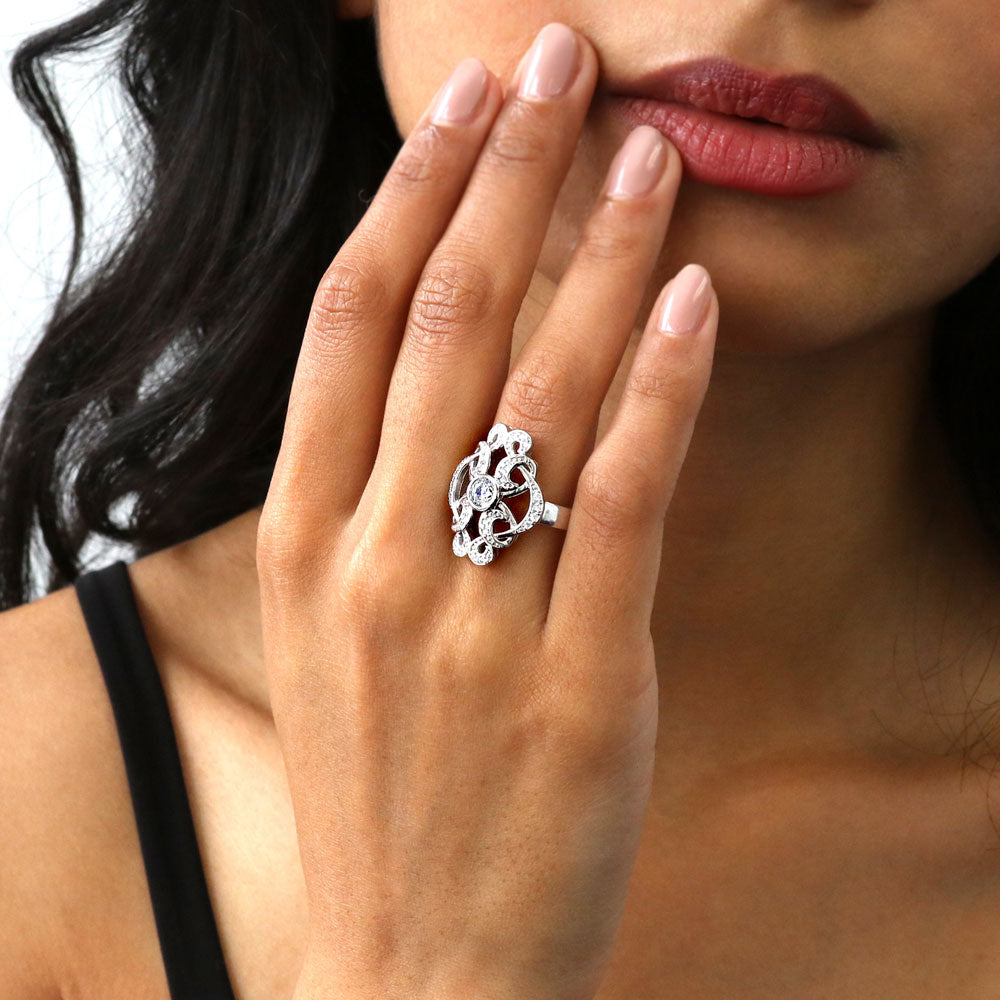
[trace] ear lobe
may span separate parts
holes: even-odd
[[[375,0],[334,0],[336,18],[345,20],[366,18],[373,15]]]

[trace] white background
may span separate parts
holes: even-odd
[[[42,325],[64,276],[71,244],[72,224],[68,199],[54,159],[40,132],[18,105],[10,82],[9,61],[16,45],[33,32],[64,20],[92,4],[92,0],[32,0],[31,5],[0,0],[0,55],[3,63],[0,84],[0,331],[0,402],[5,401],[14,378],[40,334]],[[107,81],[107,48],[87,58],[59,59],[56,80],[81,157],[88,222],[97,251],[115,229],[123,210],[122,159],[118,125],[122,104],[116,84]],[[129,558],[131,548],[93,537],[80,553],[86,567],[96,568],[118,557]],[[36,592],[39,597],[42,589],[36,576]]]
[[[6,398],[12,377],[34,342],[66,268],[71,236],[69,204],[53,158],[40,133],[14,99],[8,66],[16,44],[32,32],[64,20],[90,4],[85,0],[34,0],[30,5],[1,0],[0,5],[0,55],[3,63],[0,90],[0,327],[0,398]],[[101,59],[84,61],[78,58],[57,70],[57,81],[64,96],[70,121],[81,148],[87,173],[85,193],[95,232],[108,231],[122,203],[116,179],[118,151],[116,89],[103,81]]]

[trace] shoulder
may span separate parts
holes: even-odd
[[[75,587],[69,586],[34,602],[0,613],[0,942],[0,995],[29,999],[68,996],[163,1000],[166,981],[133,806],[112,706]],[[142,626],[164,689],[213,908],[235,987],[245,997],[287,995],[295,982],[306,930],[307,909],[290,798],[281,755],[268,708],[266,682],[258,653],[259,612],[244,579],[254,570],[243,543],[253,535],[251,517],[153,553],[127,565]]]
[[[142,941],[155,938],[151,914],[139,889],[145,882],[125,774],[111,708],[74,587],[69,586],[33,602],[0,613],[0,801],[4,806],[0,831],[0,996],[57,997],[84,978],[92,983],[89,967],[93,957],[122,939],[122,927],[132,927]],[[110,980],[105,995],[117,995]]]

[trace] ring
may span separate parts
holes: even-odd
[[[448,500],[452,512],[453,552],[458,557],[467,556],[475,565],[485,565],[492,561],[496,550],[506,548],[520,535],[539,523],[566,530],[571,509],[545,501],[536,479],[536,461],[529,456],[533,441],[529,433],[498,421],[490,430],[485,440],[480,441],[475,450],[457,465],[450,482]],[[504,500],[525,493],[529,494],[528,508],[520,522]],[[475,512],[479,512],[477,524],[479,535],[471,537],[469,527]],[[493,452],[505,451],[494,472],[490,472]],[[515,468],[520,470],[523,482],[517,482],[510,477]],[[497,520],[507,523],[507,528],[495,530]]]

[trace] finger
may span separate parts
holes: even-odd
[[[648,630],[659,567],[665,513],[675,487],[710,376],[718,319],[718,302],[707,271],[699,265],[689,263],[662,290],[635,353],[620,400],[609,427],[582,469],[553,586],[547,627],[572,629],[606,636],[609,622],[620,629]],[[663,332],[658,322],[664,304],[672,326],[688,333]]]
[[[386,403],[386,417],[373,480],[387,478],[392,482],[411,477],[447,484],[456,465],[489,430],[508,370],[513,325],[533,274],[558,192],[570,165],[596,80],[597,62],[593,48],[569,27],[555,21],[541,30],[523,65],[542,67],[541,75],[558,93],[527,94],[514,90],[500,113],[455,215],[427,264],[414,299]],[[426,496],[427,545],[439,538],[442,492]],[[521,82],[530,85],[532,74],[526,71]]]
[[[537,480],[546,500],[569,506],[583,465],[593,449],[601,407],[635,329],[640,305],[666,234],[682,172],[681,158],[675,147],[654,128],[641,125],[632,131],[612,162],[605,186],[543,319],[521,349],[507,379],[495,420],[527,431],[533,437],[532,455],[538,466]],[[534,599],[547,602],[564,538],[562,532],[545,529],[532,535],[530,557],[521,548],[515,558],[534,560],[532,570],[516,576],[540,588]],[[548,563],[548,572],[538,572],[538,560]]]
[[[281,495],[294,497],[296,520],[308,534],[314,531],[309,525],[352,512],[369,476],[377,447],[388,385],[409,306],[422,267],[449,222],[503,98],[499,82],[477,58],[460,61],[402,145],[365,214],[332,261],[316,291],[293,378],[283,436],[273,480],[295,485]]]

